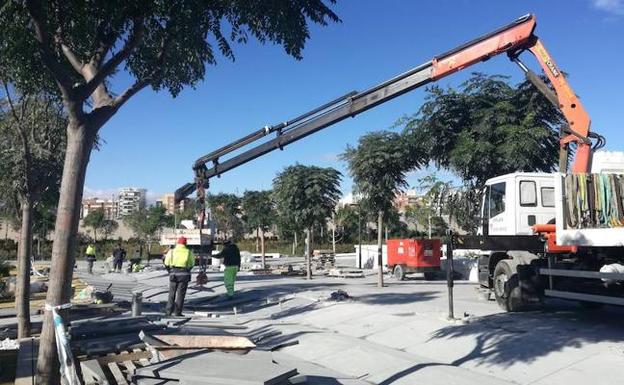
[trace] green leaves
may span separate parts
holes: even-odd
[[[243,196],[241,203],[244,221],[248,230],[253,231],[258,228],[262,228],[265,230],[275,222],[275,209],[271,191],[246,191]]]
[[[229,194],[221,193],[222,194],[209,195],[207,199],[213,218],[217,226],[217,230],[223,232],[228,237],[238,238],[242,234],[243,226],[241,219],[241,199],[237,196],[233,194]]]
[[[27,198],[34,208],[36,217],[43,215],[57,204],[66,141],[65,128],[67,123],[60,104],[56,98],[50,95],[21,93],[14,89],[12,85],[4,83],[5,79],[0,79],[0,139],[0,190],[0,206],[16,212],[20,203]]]
[[[153,237],[156,233],[169,223],[169,219],[167,215],[164,207],[152,206],[148,208],[142,208],[133,212],[124,218],[124,223],[130,227],[134,233],[136,237],[142,240],[144,239]]]
[[[93,65],[98,72],[105,68],[105,72],[98,82],[104,81],[123,68],[136,80],[150,85],[155,90],[167,89],[174,97],[186,86],[194,86],[205,77],[206,64],[215,65],[219,54],[229,59],[234,60],[232,43],[245,43],[249,34],[263,43],[267,42],[283,46],[287,54],[301,60],[304,43],[310,37],[308,23],[312,22],[321,25],[340,21],[336,14],[321,0],[258,1],[236,0],[205,1],[201,0],[177,1],[114,0],[100,1],[73,0],[69,1],[50,0],[42,3],[36,2],[6,1],[0,8],[0,68],[9,70],[21,87],[58,93],[56,79],[77,90],[86,83],[82,65]],[[35,28],[42,27],[43,41],[37,42]],[[44,62],[50,71],[41,71]],[[82,97],[87,98],[90,92]]]
[[[420,163],[420,156],[415,156],[415,151],[410,151],[401,135],[391,132],[381,131],[365,135],[360,138],[357,147],[347,147],[346,151],[340,157],[347,162],[350,173],[354,180],[357,191],[362,197],[360,204],[369,211],[376,212],[380,210],[386,213],[390,210],[396,193],[407,186],[405,174],[413,162]]]
[[[341,195],[339,188],[341,173],[333,168],[324,168],[312,166],[297,165],[286,167],[273,181],[273,194],[280,222],[290,224],[291,230],[298,231],[325,223],[326,218],[330,217]]]
[[[534,86],[526,81],[514,87],[509,84],[507,77],[474,73],[471,78],[460,86],[459,90],[445,89],[436,86],[429,88],[425,103],[413,117],[402,120],[399,124],[404,126],[404,131],[414,157],[421,157],[425,162],[454,171],[465,183],[479,187],[489,178],[507,173],[519,171],[553,171],[558,155],[558,129],[565,122],[560,112],[550,104]]]

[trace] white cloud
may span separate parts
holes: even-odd
[[[86,186],[84,187],[83,198],[92,198],[111,199],[112,196],[117,196],[118,192],[118,188],[97,189]]]
[[[624,15],[624,0],[591,0],[592,4],[595,8],[615,15],[622,16]]]

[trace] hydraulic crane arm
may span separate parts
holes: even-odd
[[[588,172],[591,157],[590,126],[589,116],[539,39],[533,33],[536,26],[535,16],[529,14],[518,19],[512,23],[442,54],[419,66],[362,92],[354,91],[287,122],[265,127],[198,159],[194,165],[195,183],[189,183],[176,190],[175,198],[179,202],[198,188],[198,196],[202,205],[204,192],[210,178],[217,176],[270,152],[276,150],[347,118],[352,117],[410,91],[500,54],[507,53],[511,60],[517,63],[526,75],[551,102],[561,109],[569,126],[562,132],[560,140],[561,150],[560,171],[567,171],[568,146],[573,142],[577,144],[576,157],[572,172]],[[552,84],[554,92],[533,72],[519,60],[519,55],[527,50],[535,55],[540,65]],[[275,137],[222,162],[219,158],[275,132]]]

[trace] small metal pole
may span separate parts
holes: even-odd
[[[548,267],[549,269],[553,269],[554,263],[554,255],[550,254],[547,259],[548,261]],[[549,289],[552,290],[553,290],[553,276],[551,275],[550,274],[548,278],[549,280]]]
[[[132,316],[135,317],[140,316],[142,313],[142,292],[133,292],[132,299],[132,310],[131,308]]]
[[[357,266],[360,270],[362,267],[362,250],[361,223],[361,208],[358,204],[358,257]]]
[[[447,245],[447,282],[448,292],[449,310],[448,319],[454,319],[453,294],[453,290],[454,282],[453,277],[454,273],[453,264],[453,234],[451,230],[447,230],[447,234],[449,238]]]

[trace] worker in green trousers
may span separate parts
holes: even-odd
[[[223,243],[224,247],[222,251],[212,257],[223,259],[223,264],[225,265],[224,276],[224,284],[227,292],[227,296],[231,298],[234,296],[234,286],[237,273],[240,267],[241,262],[240,251],[236,244],[232,243],[231,240],[227,240]]]

